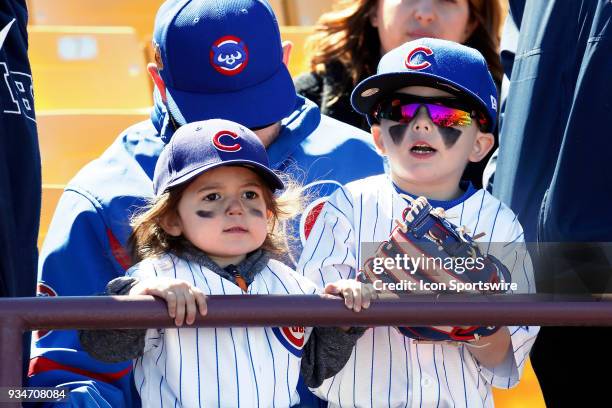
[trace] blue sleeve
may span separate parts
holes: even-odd
[[[124,275],[124,269],[116,257],[117,248],[112,245],[112,234],[105,224],[97,209],[97,205],[75,190],[66,190],[59,202],[42,249],[39,264],[39,295],[56,296],[79,296],[100,294],[111,279]],[[65,331],[35,332],[33,337],[29,374],[29,386],[67,386],[71,388],[77,406],[108,406],[117,407],[132,406],[132,361],[113,364],[101,363],[91,357],[81,349],[76,330]]]

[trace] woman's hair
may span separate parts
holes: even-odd
[[[476,49],[482,53],[487,63],[495,82],[500,86],[503,78],[503,69],[499,54],[499,50],[501,31],[504,17],[507,12],[500,0],[469,0],[470,14],[470,20],[478,22],[476,27],[464,44],[468,46]]]
[[[136,263],[146,258],[155,257],[170,252],[179,254],[184,251],[187,245],[192,245],[182,236],[176,237],[169,234],[162,228],[160,219],[173,213],[178,214],[178,205],[184,191],[190,183],[184,183],[173,188],[154,198],[144,207],[132,217],[131,225],[133,230],[129,238],[128,244],[132,261]],[[301,186],[286,175],[281,175],[286,188],[280,196],[275,196],[266,183],[260,178],[263,189],[263,197],[267,208],[272,214],[268,224],[268,233],[264,242],[260,248],[275,253],[282,253],[288,250],[287,245],[292,241],[292,237],[287,237],[281,221],[289,220],[302,211],[304,199],[301,193]]]
[[[380,40],[377,29],[370,24],[370,16],[375,10],[378,0],[337,0],[332,11],[322,14],[317,23],[316,31],[309,39],[307,45],[311,55],[311,71],[324,75],[329,62],[338,61],[344,66],[350,76],[347,83],[338,84],[342,87],[354,87],[361,80],[374,74],[381,56]],[[478,49],[483,55],[496,82],[501,85],[503,70],[499,57],[499,46],[502,21],[505,11],[500,0],[469,0],[470,20],[478,23],[470,37],[466,40],[465,45]],[[335,93],[344,92],[346,89],[337,89]],[[336,95],[332,102],[338,99],[340,95]]]

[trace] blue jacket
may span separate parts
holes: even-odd
[[[139,123],[125,130],[101,157],[85,166],[66,187],[60,200],[42,248],[39,265],[39,281],[46,294],[63,296],[92,295],[103,292],[108,281],[124,274],[130,263],[126,250],[126,244],[130,233],[129,220],[134,211],[153,195],[152,180],[155,163],[170,134],[154,110],[153,120]],[[376,151],[367,133],[320,114],[319,109],[310,101],[300,98],[295,111],[283,121],[280,135],[268,149],[271,167],[291,174],[306,185],[315,200],[328,195],[341,184],[384,171],[382,158]],[[74,390],[72,404],[82,406],[107,406],[115,408],[131,405],[131,362],[108,364],[97,362],[81,350],[75,331],[55,331],[43,334],[33,345],[29,385],[34,386],[53,386],[62,384]],[[305,231],[312,222],[304,215],[290,227],[296,234],[298,227]],[[292,251],[294,260],[301,250],[299,244]]]

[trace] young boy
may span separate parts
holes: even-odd
[[[476,190],[471,184],[460,181],[467,162],[482,160],[493,146],[493,135],[497,114],[497,91],[483,56],[476,50],[459,44],[442,40],[423,38],[405,44],[389,52],[380,61],[377,74],[361,82],[352,93],[352,102],[355,109],[368,118],[375,143],[389,161],[389,174],[375,176],[349,183],[332,195],[322,211],[307,241],[297,270],[321,286],[341,278],[354,278],[361,265],[361,242],[384,242],[409,203],[400,194],[426,197],[434,207],[442,207],[452,223],[469,228],[472,234],[487,233],[479,241],[486,252],[501,260],[508,268],[519,292],[534,292],[531,262],[524,247],[522,228],[511,210],[484,190]],[[428,343],[414,341],[390,326],[368,329],[357,343],[351,358],[342,370],[315,390],[317,395],[328,400],[331,406],[428,406],[493,406],[491,386],[506,388],[516,385],[537,332],[536,327],[503,327],[493,334],[469,343],[432,342]]]

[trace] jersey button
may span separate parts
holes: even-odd
[[[431,386],[433,382],[433,380],[428,376],[423,376],[421,380],[421,386],[426,388]]]

